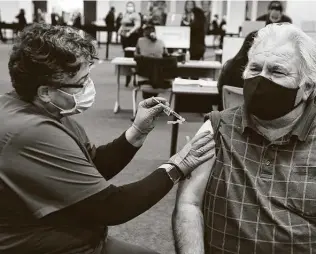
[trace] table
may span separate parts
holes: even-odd
[[[183,85],[179,86],[174,81],[172,91],[174,98],[174,111],[180,114],[183,113],[206,113],[212,111],[212,99],[217,98],[217,100],[219,96],[217,86],[217,81],[210,81],[213,83],[212,86],[207,86],[203,87],[186,85],[186,86]],[[172,124],[171,138],[170,153],[170,157],[176,153],[177,149],[177,143],[179,127],[179,124]],[[192,103],[187,103],[189,97],[192,99],[193,96],[197,96],[198,98],[205,97],[207,103],[203,103],[203,100],[199,99],[200,103],[199,107],[194,107]],[[176,117],[173,117],[173,121],[177,121]],[[182,104],[181,102],[182,99]]]
[[[176,76],[183,77],[208,77],[217,80],[219,76],[220,69],[222,68],[222,64],[217,61],[197,61],[191,60],[185,63],[178,63],[178,66]],[[136,63],[133,58],[117,57],[110,62],[115,65],[115,69],[117,77],[117,96],[116,101],[114,107],[114,113],[118,113],[120,110],[120,76],[123,75],[127,76],[129,75],[133,75],[132,69],[136,67]]]

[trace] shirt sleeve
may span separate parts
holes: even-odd
[[[99,172],[85,155],[75,140],[59,127],[49,123],[44,123],[32,128],[26,129],[21,133],[13,137],[3,151],[4,164],[0,173],[0,177],[5,183],[28,207],[35,217],[40,218],[46,215],[64,208],[82,200],[107,188],[109,185]]]
[[[138,22],[140,25],[141,21],[141,18],[139,13],[135,13],[133,16],[133,18],[134,22]]]
[[[96,150],[94,161],[95,166],[105,179],[109,180],[116,175],[122,170],[126,167],[126,166],[132,159],[140,148],[141,147],[135,147],[126,140],[126,136],[125,131],[120,137],[105,145],[99,146]]]

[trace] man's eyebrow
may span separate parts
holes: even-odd
[[[255,68],[259,68],[262,66],[260,64],[255,62],[251,62],[249,65],[249,67]]]
[[[279,71],[288,72],[289,71],[285,66],[277,65],[273,65],[269,68],[274,71]]]

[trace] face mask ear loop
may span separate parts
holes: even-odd
[[[69,114],[71,113],[76,109],[77,105],[77,101],[75,95],[70,94],[60,89],[56,89],[59,91],[73,98],[75,104],[73,108],[66,110],[68,109],[64,109],[58,106],[52,102],[49,102],[58,109],[61,110],[60,113],[62,115]]]

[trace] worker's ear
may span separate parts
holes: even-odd
[[[47,103],[51,101],[51,99],[49,95],[49,87],[47,86],[40,86],[37,90],[37,95],[40,100]]]

